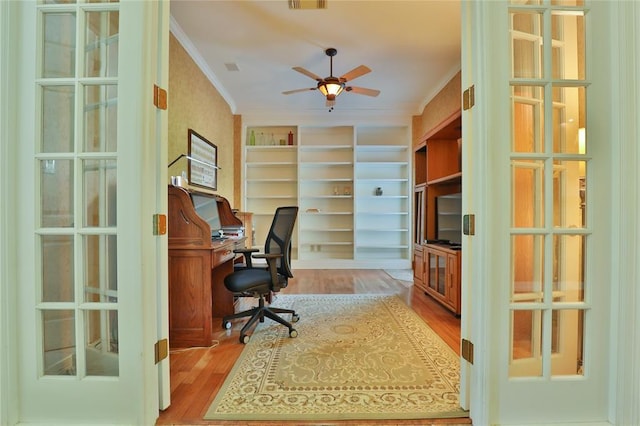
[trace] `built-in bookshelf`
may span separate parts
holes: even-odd
[[[410,209],[410,131],[408,126],[288,126],[272,127],[247,127],[245,146],[244,209],[253,212],[256,229],[256,240],[260,243],[266,235],[276,206],[294,203],[300,207],[294,242],[294,264],[298,267],[316,268],[329,267],[370,267],[409,268],[411,264]],[[293,145],[280,145],[280,139],[289,142],[289,131],[293,136]],[[263,139],[277,141],[276,144],[259,145]],[[246,144],[253,140],[256,145]]]
[[[410,171],[408,139],[409,141],[408,127],[367,127],[357,129],[355,159],[355,177],[356,184],[355,197],[356,228],[355,237],[355,252],[354,256],[356,260],[394,260],[401,261],[410,257],[410,236],[409,232],[410,220],[409,175]]]
[[[256,248],[263,249],[263,245],[271,225],[276,208],[281,206],[298,205],[298,154],[296,145],[278,144],[271,145],[269,141],[283,138],[287,140],[287,135],[296,131],[296,127],[262,127],[250,129],[247,137],[247,141],[251,140],[251,131],[255,137],[254,145],[246,145],[244,157],[244,200],[243,209],[253,213],[253,230],[247,230],[247,234],[252,231],[255,237]],[[297,243],[294,236],[292,257],[297,257]]]
[[[457,315],[461,313],[460,284],[461,241],[462,237],[461,156],[462,133],[461,124],[461,112],[457,111],[425,134],[420,144],[414,148],[414,181],[413,194],[414,200],[413,221],[414,226],[413,239],[413,255],[414,285],[432,296]]]

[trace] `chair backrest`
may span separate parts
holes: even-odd
[[[298,206],[277,207],[265,244],[264,253],[274,253],[278,254],[282,253],[283,257],[277,260],[277,264],[278,274],[291,279],[293,276],[291,269],[291,241],[298,211]]]

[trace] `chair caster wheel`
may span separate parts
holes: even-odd
[[[295,322],[294,323],[299,321],[300,317],[298,314],[292,314],[291,322]]]
[[[231,329],[232,325],[230,321],[224,321],[222,325],[224,329],[228,329],[227,330]]]
[[[241,335],[239,340],[240,340],[241,343],[246,344],[249,342],[250,338],[250,336],[248,335]]]
[[[294,329],[291,329],[289,332],[289,336],[292,338],[294,338],[298,336],[298,332]]]

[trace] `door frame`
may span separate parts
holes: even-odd
[[[616,424],[640,424],[640,409],[637,403],[640,398],[640,371],[637,367],[637,361],[640,357],[640,336],[636,327],[640,322],[640,227],[637,216],[640,209],[640,147],[640,85],[637,80],[640,73],[640,33],[637,29],[637,24],[640,20],[640,3],[632,1],[610,2],[612,31],[595,34],[593,38],[610,37],[610,49],[602,49],[610,52],[611,86],[603,90],[611,90],[616,101],[612,103],[609,118],[612,124],[611,139],[620,142],[613,145],[611,159],[613,171],[610,203],[615,207],[612,212],[613,230],[612,258],[616,260],[617,267],[611,271],[612,292],[611,299],[611,323],[609,329],[612,342],[610,350],[610,387],[611,403],[609,407],[609,420]]]
[[[17,334],[14,326],[16,317],[16,287],[9,284],[16,282],[16,257],[15,253],[16,235],[15,231],[16,213],[14,209],[0,208],[0,349],[0,400],[0,424],[13,424],[17,421],[16,410],[18,403],[17,393],[13,391],[17,386],[16,366],[17,362]],[[15,33],[15,9],[10,2],[0,2],[0,205],[9,206],[14,204],[17,190],[14,184],[16,145],[9,142],[15,140],[15,111],[10,100],[15,98],[15,69],[9,65],[14,63],[17,53],[14,43],[9,43]]]

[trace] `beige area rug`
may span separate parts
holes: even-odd
[[[300,321],[294,325],[299,334],[297,338],[289,338],[287,328],[268,320],[259,325],[223,385],[204,418],[212,420],[311,420],[370,419],[424,419],[446,417],[465,417],[469,414],[459,407],[459,358],[448,345],[427,326],[425,322],[396,296],[380,295],[279,295],[273,305],[295,309],[300,316]]]

